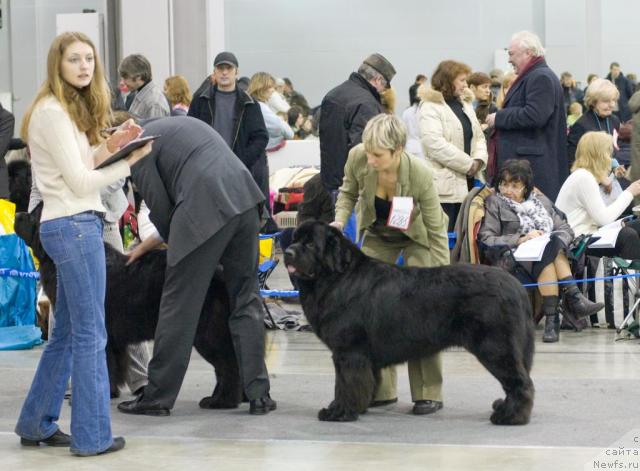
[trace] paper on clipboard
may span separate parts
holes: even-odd
[[[94,168],[96,169],[100,169],[110,165],[129,156],[131,152],[142,147],[147,143],[159,137],[159,134],[154,136],[147,136],[138,138],[133,140],[123,147],[100,164]]]

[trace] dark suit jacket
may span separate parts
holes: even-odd
[[[154,141],[152,152],[132,167],[132,178],[150,209],[150,218],[168,245],[168,264],[173,266],[219,231],[230,219],[264,203],[264,197],[246,167],[234,154],[215,130],[198,119],[187,117],[166,117],[146,122],[144,126],[146,135],[161,135]]]
[[[9,148],[9,145],[13,137],[15,120],[13,115],[7,111],[0,104],[0,198],[9,199],[9,185],[7,167],[4,159],[5,155]]]
[[[548,197],[554,202],[562,184],[568,175],[566,125],[563,92],[558,78],[543,60],[532,67],[512,87],[506,96],[503,109],[498,111],[496,115],[495,126],[498,131],[497,150],[498,169],[508,159],[527,159],[531,164],[534,175],[534,184]]]

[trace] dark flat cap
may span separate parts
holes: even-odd
[[[386,80],[389,85],[391,81],[397,72],[393,66],[385,57],[378,53],[374,53],[367,57],[363,62],[363,63],[368,65],[374,69],[382,75]]]

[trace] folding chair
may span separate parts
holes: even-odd
[[[623,330],[628,329],[634,320],[638,322],[638,315],[640,311],[640,280],[637,278],[623,278],[623,308],[626,315],[623,321],[616,329],[617,334],[621,334]],[[640,260],[626,260],[619,257],[612,257],[613,267],[613,275],[628,275],[631,270],[636,272],[640,271]],[[634,303],[629,310],[629,293],[632,289]]]
[[[278,264],[279,260],[275,255],[277,238],[282,234],[280,232],[269,234],[259,234],[259,262],[257,275],[260,292],[265,310],[274,328],[276,328],[276,324],[264,298],[267,297],[276,297],[280,298],[295,297],[299,295],[298,291],[292,290],[271,290],[267,284],[267,280]]]

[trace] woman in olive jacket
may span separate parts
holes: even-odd
[[[355,206],[359,233],[363,237],[362,250],[366,255],[388,263],[395,263],[401,253],[407,266],[425,267],[447,265],[449,261],[447,218],[441,208],[431,169],[420,159],[405,152],[406,128],[400,119],[393,115],[382,114],[370,119],[363,133],[363,142],[350,151],[344,171],[344,177],[336,205],[336,219],[331,225],[343,229]],[[412,398],[414,404],[413,413],[419,415],[432,413],[442,408],[442,366],[440,354],[409,362],[409,376]],[[390,404],[397,401],[396,373],[395,366],[381,370],[381,379],[371,406]],[[398,213],[391,207],[403,201],[411,203],[410,217],[405,219],[405,225],[397,220]],[[409,199],[397,200],[398,196]]]

